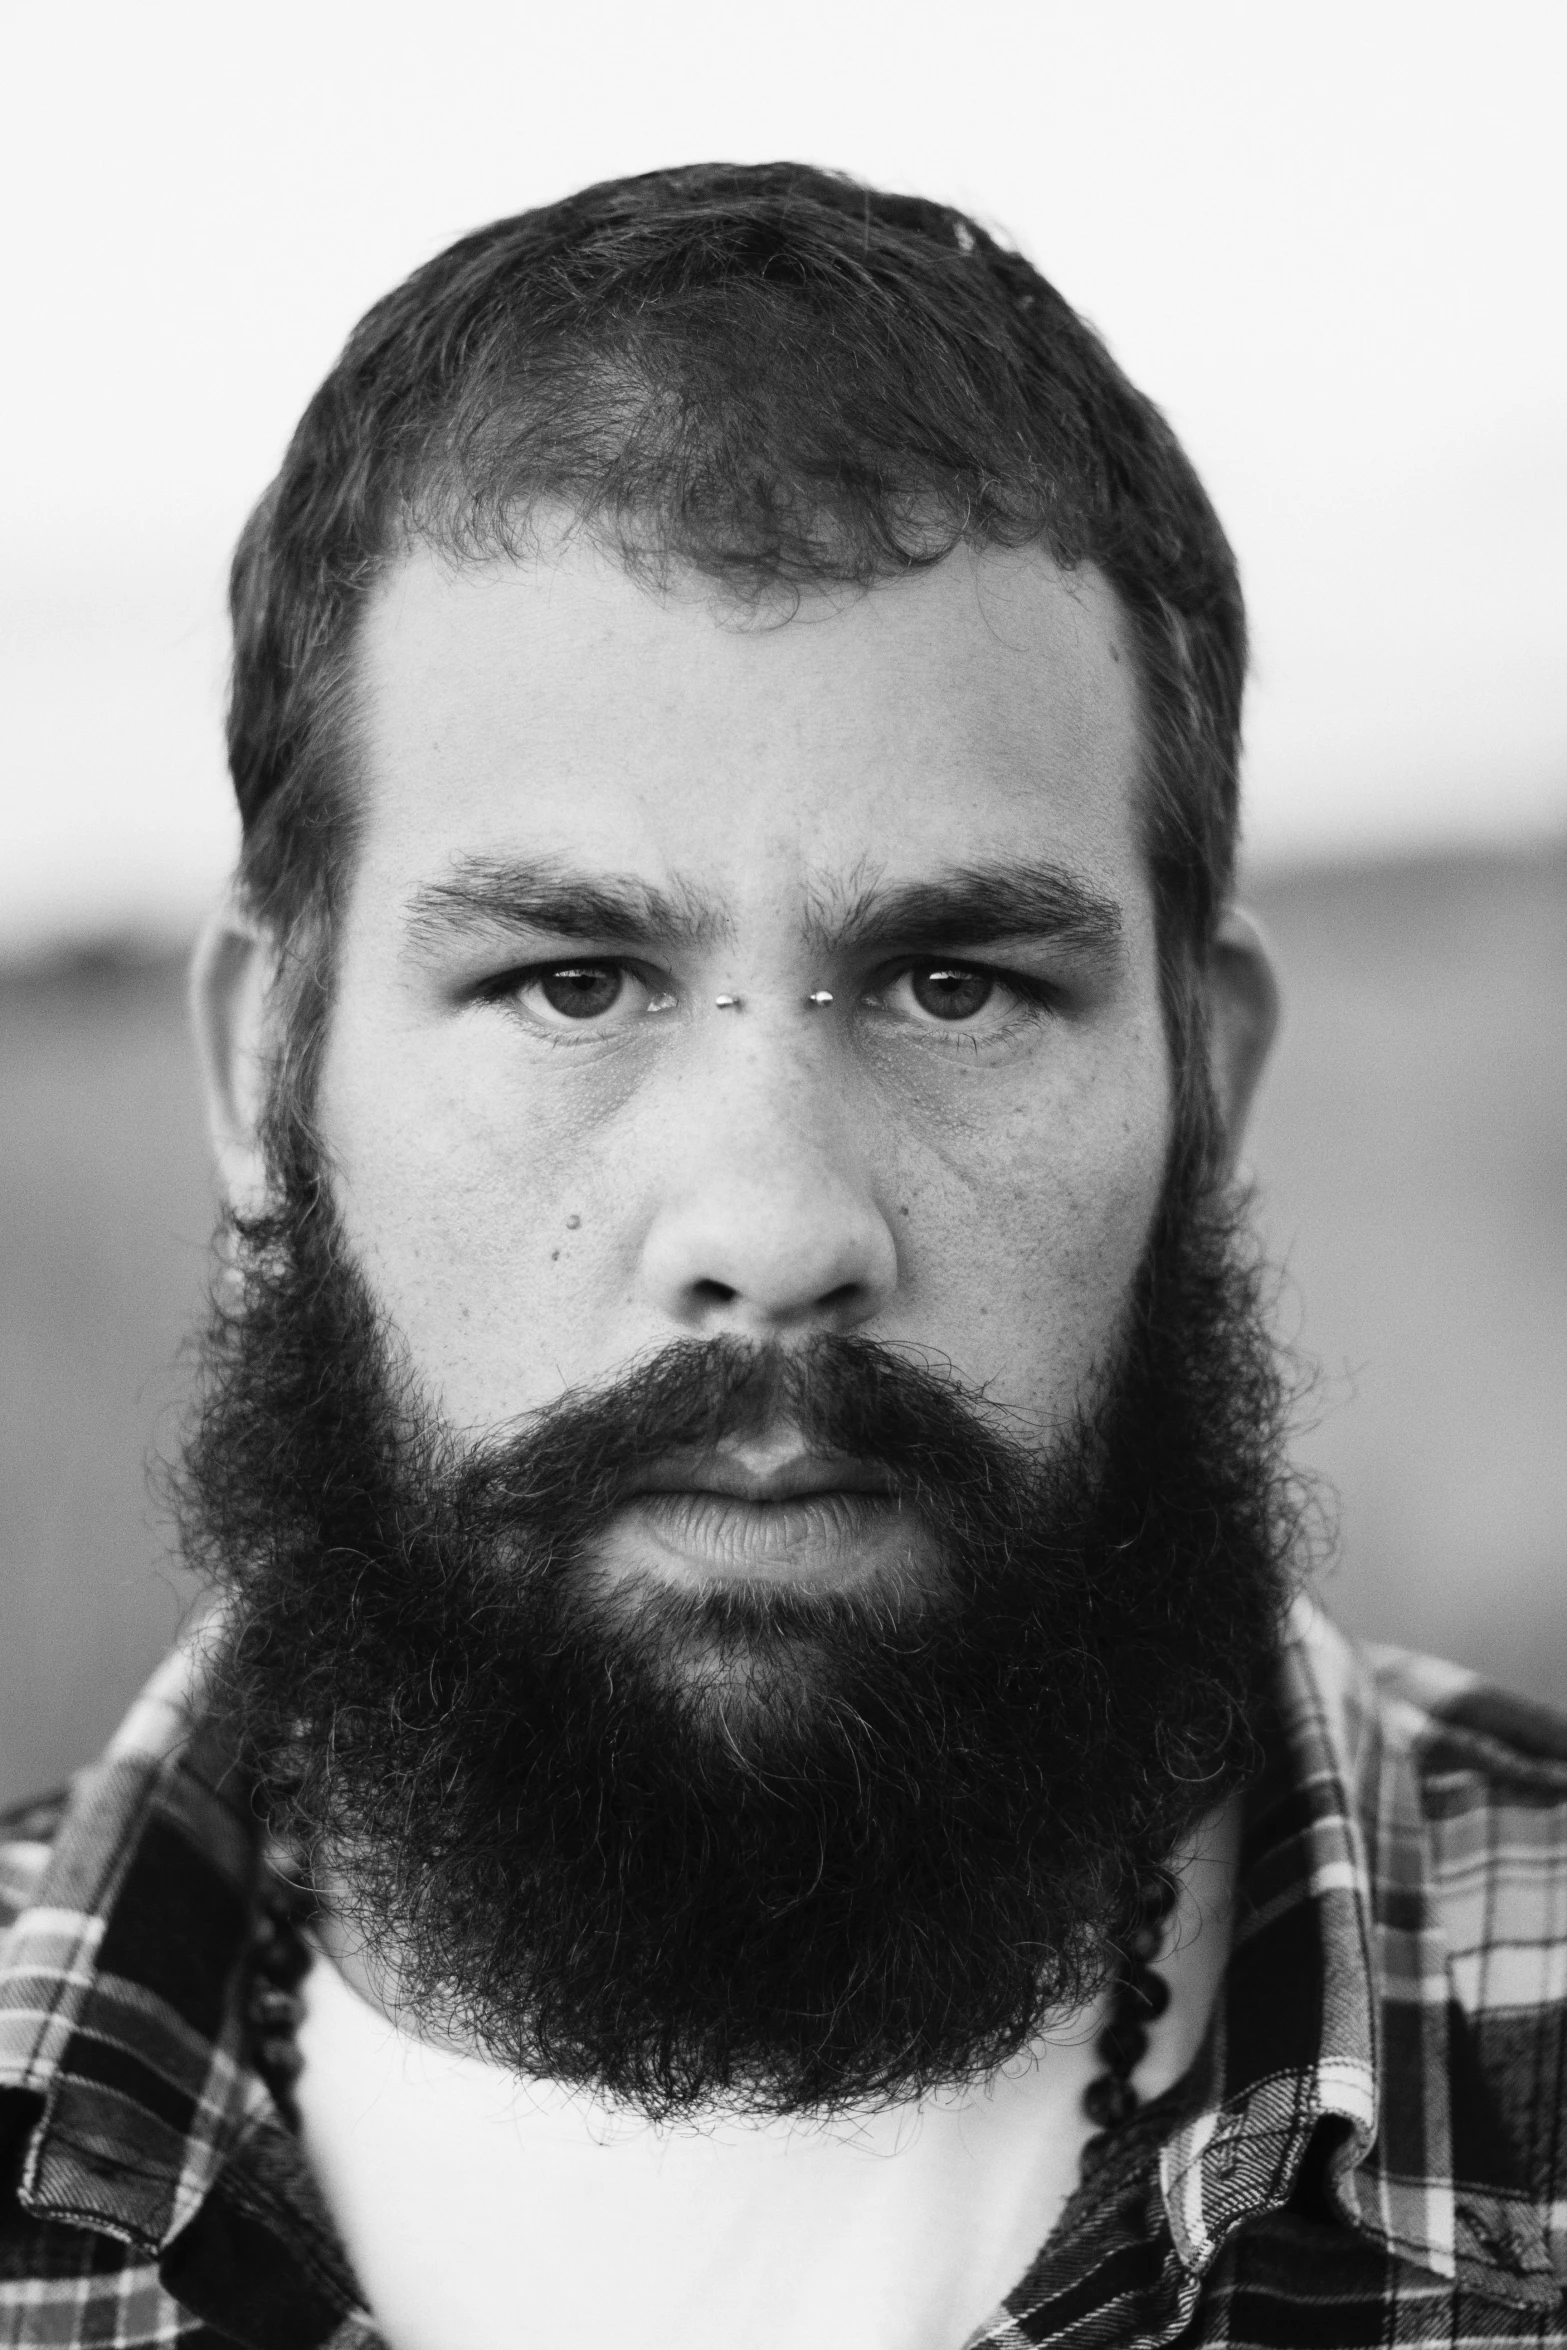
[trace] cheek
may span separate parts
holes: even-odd
[[[1113,1066],[1060,1074],[1041,1097],[1019,1104],[1005,1126],[965,1149],[959,1137],[926,1158],[925,1180],[912,1185],[907,1231],[912,1273],[909,1302],[923,1304],[927,1327],[907,1334],[940,1344],[966,1379],[986,1386],[997,1401],[1045,1425],[1069,1411],[1114,1353],[1162,1194],[1171,1125],[1171,1095],[1162,1030],[1132,1037]]]
[[[600,1302],[618,1292],[611,1254],[615,1222],[605,1193],[606,1159],[578,1120],[553,1119],[519,1090],[514,1059],[494,1030],[451,1023],[399,1025],[382,1019],[372,991],[343,990],[322,1072],[318,1118],[346,1240],[414,1364],[455,1424],[473,1428],[547,1401],[563,1382],[610,1359]]]

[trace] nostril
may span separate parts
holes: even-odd
[[[898,1286],[897,1250],[875,1204],[831,1167],[796,1164],[783,1150],[775,1173],[765,1180],[748,1168],[711,1167],[686,1197],[661,1205],[646,1234],[637,1282],[641,1293],[658,1311],[693,1332],[796,1336],[819,1327],[847,1331],[871,1317]]]
[[[734,1301],[738,1294],[737,1289],[716,1280],[703,1277],[692,1283],[692,1295],[694,1300],[705,1305],[726,1305]]]

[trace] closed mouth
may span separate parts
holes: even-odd
[[[631,1558],[661,1558],[676,1575],[774,1578],[788,1582],[849,1584],[899,1565],[920,1542],[916,1525],[905,1518],[896,1482],[884,1468],[845,1456],[811,1453],[792,1440],[785,1445],[737,1445],[671,1454],[638,1474],[627,1490],[620,1515]]]
[[[896,1497],[895,1479],[882,1467],[845,1455],[821,1455],[796,1448],[780,1457],[775,1448],[726,1447],[672,1454],[636,1474],[625,1490],[629,1499],[649,1495],[705,1495],[758,1505],[793,1502],[838,1495]]]

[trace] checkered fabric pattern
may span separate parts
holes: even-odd
[[[1567,2342],[1567,1721],[1488,1690],[1457,1670],[1395,1653],[1358,1651],[1303,1602],[1282,1652],[1265,1769],[1250,1796],[1234,1950],[1206,2046],[1189,2076],[1108,2139],[1029,2270],[966,2350],[1173,2344],[1252,2350],[1441,2343],[1453,2350]],[[13,1813],[0,1829],[0,2344],[146,2349],[375,2350],[381,2341],[299,2151],[244,2056],[241,2017],[246,1930],[258,1858],[253,1824],[202,1716],[199,1641],[171,1657],[104,1757],[65,1798]]]

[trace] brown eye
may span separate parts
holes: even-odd
[[[933,966],[913,967],[909,973],[911,990],[921,1009],[938,1020],[956,1022],[971,1018],[986,1006],[994,990],[994,979],[986,973],[965,967]]]
[[[554,1011],[570,1019],[585,1020],[601,1016],[614,1008],[624,990],[624,973],[612,965],[560,966],[541,975],[537,983],[545,1000]]]

